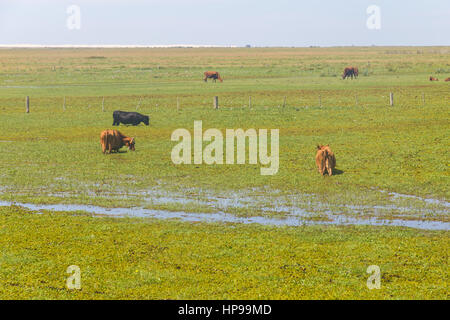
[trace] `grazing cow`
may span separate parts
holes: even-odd
[[[450,81],[450,77],[448,78],[446,78],[445,81],[448,82]]]
[[[435,78],[431,76],[429,78],[430,81],[438,81],[438,78]]]
[[[223,80],[220,76],[220,74],[216,71],[208,71],[204,72],[204,80],[206,83],[208,78],[215,80],[214,81],[215,83],[217,79],[221,82],[223,82]]]
[[[344,69],[344,73],[342,75],[342,79],[347,79],[345,78],[351,77],[352,80],[354,76],[357,79],[359,72],[357,67],[347,67]]]
[[[329,146],[329,145],[324,146],[322,145],[318,145],[317,148],[316,158],[315,159],[318,170],[321,175],[324,175],[325,171],[327,171],[328,175],[331,176],[336,165],[336,159],[333,152],[331,150]]]
[[[100,140],[102,148],[102,152],[105,154],[106,152],[111,153],[114,151],[118,153],[118,150],[124,146],[127,146],[131,151],[135,151],[135,139],[126,136],[117,130],[106,130],[101,133]]]
[[[149,126],[149,116],[143,115],[139,113],[135,112],[125,112],[117,110],[113,112],[113,126],[117,125],[118,126],[122,123],[127,125],[135,125],[133,126],[139,125],[142,121],[145,125]]]

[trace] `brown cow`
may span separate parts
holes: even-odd
[[[345,78],[351,77],[352,80],[354,76],[356,78],[357,78],[359,73],[358,68],[356,67],[346,67],[342,76],[342,79],[347,79]]]
[[[315,158],[319,173],[324,176],[325,171],[327,171],[329,176],[331,176],[336,165],[336,159],[334,154],[331,150],[329,146],[329,145],[324,146],[322,145],[318,145],[317,148],[316,158]]]
[[[218,78],[220,82],[223,82],[223,80],[220,76],[220,74],[216,71],[208,71],[204,72],[204,80],[206,83],[208,78],[215,80],[214,81],[215,83]]]
[[[445,81],[448,82],[450,81],[450,77],[448,78],[446,78]]]
[[[111,153],[114,151],[118,152],[118,150],[124,146],[127,146],[131,151],[135,151],[135,142],[134,138],[131,138],[124,135],[117,130],[106,130],[101,133],[100,140],[102,148],[102,152],[105,154],[106,152]]]
[[[431,76],[429,78],[430,81],[438,81],[438,78],[435,78]]]

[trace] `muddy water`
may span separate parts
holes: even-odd
[[[234,215],[221,212],[215,213],[192,213],[181,211],[172,211],[148,209],[139,207],[129,208],[106,208],[97,206],[85,205],[78,205],[56,204],[49,205],[43,204],[13,203],[5,201],[0,201],[0,206],[9,206],[13,204],[27,208],[38,212],[42,210],[57,211],[82,211],[98,215],[112,216],[117,217],[144,217],[160,219],[178,219],[185,221],[236,223],[250,224],[254,223],[263,225],[282,226],[323,225],[361,225],[406,227],[430,230],[450,230],[450,223],[437,221],[404,220],[400,219],[386,220],[374,218],[355,218],[342,215],[338,215],[330,212],[325,214],[326,220],[314,221],[308,219],[308,213],[304,210],[298,208],[294,209],[290,207],[282,209],[290,210],[290,214],[283,218],[274,218],[257,216],[255,217],[238,217]]]

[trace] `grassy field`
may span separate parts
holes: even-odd
[[[186,212],[226,212],[237,216],[290,215],[289,210],[280,210],[279,200],[308,211],[313,219],[320,219],[326,212],[358,218],[410,219],[449,222],[449,127],[450,83],[442,81],[450,75],[450,47],[349,47],[337,48],[107,49],[0,49],[0,200],[45,204],[51,203],[90,204],[106,207],[141,207]],[[30,215],[15,207],[1,210],[2,253],[0,273],[2,298],[134,298],[422,298],[445,297],[445,285],[448,281],[448,231],[436,232],[390,228],[313,226],[297,228],[202,224],[132,219],[114,220],[64,214]],[[175,143],[169,139],[176,128],[193,129],[194,120],[202,120],[204,128],[280,129],[280,168],[275,176],[260,176],[260,165],[174,165],[169,157]],[[99,140],[101,131],[112,127],[112,112],[117,109],[150,114],[150,126],[118,127],[123,133],[136,138],[136,152],[102,155]],[[65,255],[86,266],[86,290],[76,293],[64,291],[60,269],[72,260]],[[316,144],[330,144],[337,157],[337,175],[321,178],[314,165]],[[375,292],[365,287],[365,268],[370,264],[382,264],[387,269],[391,288]],[[269,270],[278,256],[288,266],[307,264],[308,274],[279,267],[273,275]],[[218,70],[224,79],[223,83],[203,83],[202,76],[204,70]],[[350,65],[359,66],[360,75],[357,80],[342,80],[340,76],[344,67]],[[245,206],[220,205],[221,199],[250,198]],[[161,256],[168,252],[164,262],[150,261],[153,254]],[[25,114],[25,96],[30,96],[31,113]],[[219,96],[220,110],[213,110],[213,96]],[[394,92],[394,107],[389,106],[389,92]],[[115,280],[115,285],[109,285],[103,271]],[[181,201],[164,200],[163,195],[178,197]],[[250,258],[247,249],[262,250]],[[430,75],[440,78],[438,82],[427,81]],[[36,271],[26,269],[29,263],[36,264]],[[171,251],[158,252],[160,247],[169,247]],[[72,255],[71,244],[80,250]],[[342,249],[349,254],[340,260]],[[90,235],[103,239],[98,244]],[[292,246],[302,248],[290,254]],[[114,238],[121,243],[113,248]],[[404,265],[406,257],[414,262]],[[189,278],[196,271],[199,278]]]
[[[248,225],[199,224],[141,219],[117,219],[58,213],[32,214],[17,207],[0,208],[0,244],[2,248],[0,280],[0,298],[41,299],[444,299],[448,298],[448,234],[444,232],[417,231],[403,228],[345,227],[318,227],[282,228]],[[81,271],[81,290],[66,290],[67,270],[68,265],[78,265]],[[381,288],[369,290],[366,285],[369,275],[365,272],[369,265],[379,265],[381,273]]]

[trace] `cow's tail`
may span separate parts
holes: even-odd
[[[105,136],[105,144],[106,152],[112,153],[113,141],[114,143],[115,130],[108,130]]]
[[[106,148],[110,154],[111,152],[110,146],[111,144],[111,139],[110,137],[111,135],[108,131],[108,135],[107,133],[105,140],[106,140],[105,142]]]
[[[102,151],[105,155],[107,148],[107,140],[108,134],[106,132],[102,132],[101,137],[101,141]]]

